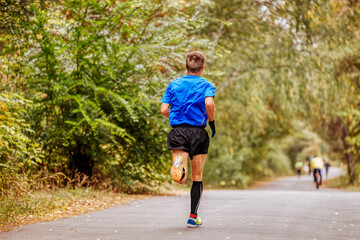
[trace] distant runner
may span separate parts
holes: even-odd
[[[295,164],[295,169],[297,170],[297,174],[300,179],[302,169],[303,167],[303,163],[301,161],[297,161]]]
[[[324,157],[324,161],[326,173],[326,178],[328,178],[328,175],[330,164],[326,157]]]
[[[311,171],[310,163],[311,165],[311,161],[314,157],[315,156],[310,156],[308,160],[308,172],[309,170],[308,174],[310,175],[312,170]]]
[[[203,223],[197,212],[199,205],[203,189],[202,176],[203,167],[205,163],[209,146],[209,137],[205,128],[209,118],[209,125],[212,131],[212,137],[216,134],[214,121],[215,111],[214,97],[215,95],[215,87],[207,80],[200,76],[204,68],[204,57],[202,53],[196,51],[186,54],[186,63],[187,75],[172,81],[167,88],[162,99],[161,113],[168,118],[172,129],[168,136],[167,145],[169,150],[172,150],[172,157],[173,165],[171,169],[171,175],[174,181],[181,184],[185,182],[188,174],[188,160],[190,156],[191,162],[192,178],[193,184],[190,192],[191,200],[191,211],[187,223],[187,227],[195,228]]]
[[[314,157],[310,162],[310,171],[314,172],[313,173],[314,178],[314,182],[316,181],[316,177],[315,176],[317,171],[319,173],[320,177],[320,186],[322,183],[322,171],[324,168],[324,161],[319,157]]]

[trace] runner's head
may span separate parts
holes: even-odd
[[[191,73],[198,73],[203,69],[205,60],[204,61],[204,56],[201,52],[197,51],[195,51],[187,53],[186,58],[186,67],[188,72]]]

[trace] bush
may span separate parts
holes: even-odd
[[[159,108],[161,93],[169,82],[175,78],[178,70],[183,68],[184,52],[200,43],[190,36],[205,20],[198,14],[188,15],[183,12],[183,5],[171,2],[139,0],[131,1],[89,1],[67,0],[64,1],[45,1],[41,4],[34,2],[25,6],[29,15],[24,21],[20,21],[22,32],[11,37],[18,40],[18,50],[6,45],[6,50],[16,63],[10,72],[17,72],[23,81],[25,96],[33,102],[26,127],[30,124],[34,132],[32,140],[40,142],[44,155],[43,164],[50,173],[63,172],[70,179],[76,179],[78,175],[92,183],[111,182],[110,187],[132,190],[137,185],[145,184],[150,185],[163,182],[167,175],[170,153],[166,148],[166,137],[168,129],[166,119],[160,115]],[[208,42],[201,39],[201,46],[206,49]]]
[[[24,188],[28,188],[31,181],[30,172],[35,169],[38,168],[42,161],[41,149],[39,144],[33,140],[34,131],[30,127],[25,118],[27,114],[27,106],[31,105],[31,102],[16,94],[4,92],[0,92],[0,195],[6,195],[10,189],[19,189],[19,192],[24,192]]]

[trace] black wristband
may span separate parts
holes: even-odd
[[[214,119],[213,121],[209,121],[209,125],[211,129],[212,133],[212,136],[213,138],[216,132],[215,124]]]

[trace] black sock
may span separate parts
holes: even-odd
[[[203,186],[202,181],[193,181],[193,182],[190,194],[191,198],[191,214],[196,214],[197,216],[197,212],[201,197],[203,189]]]

